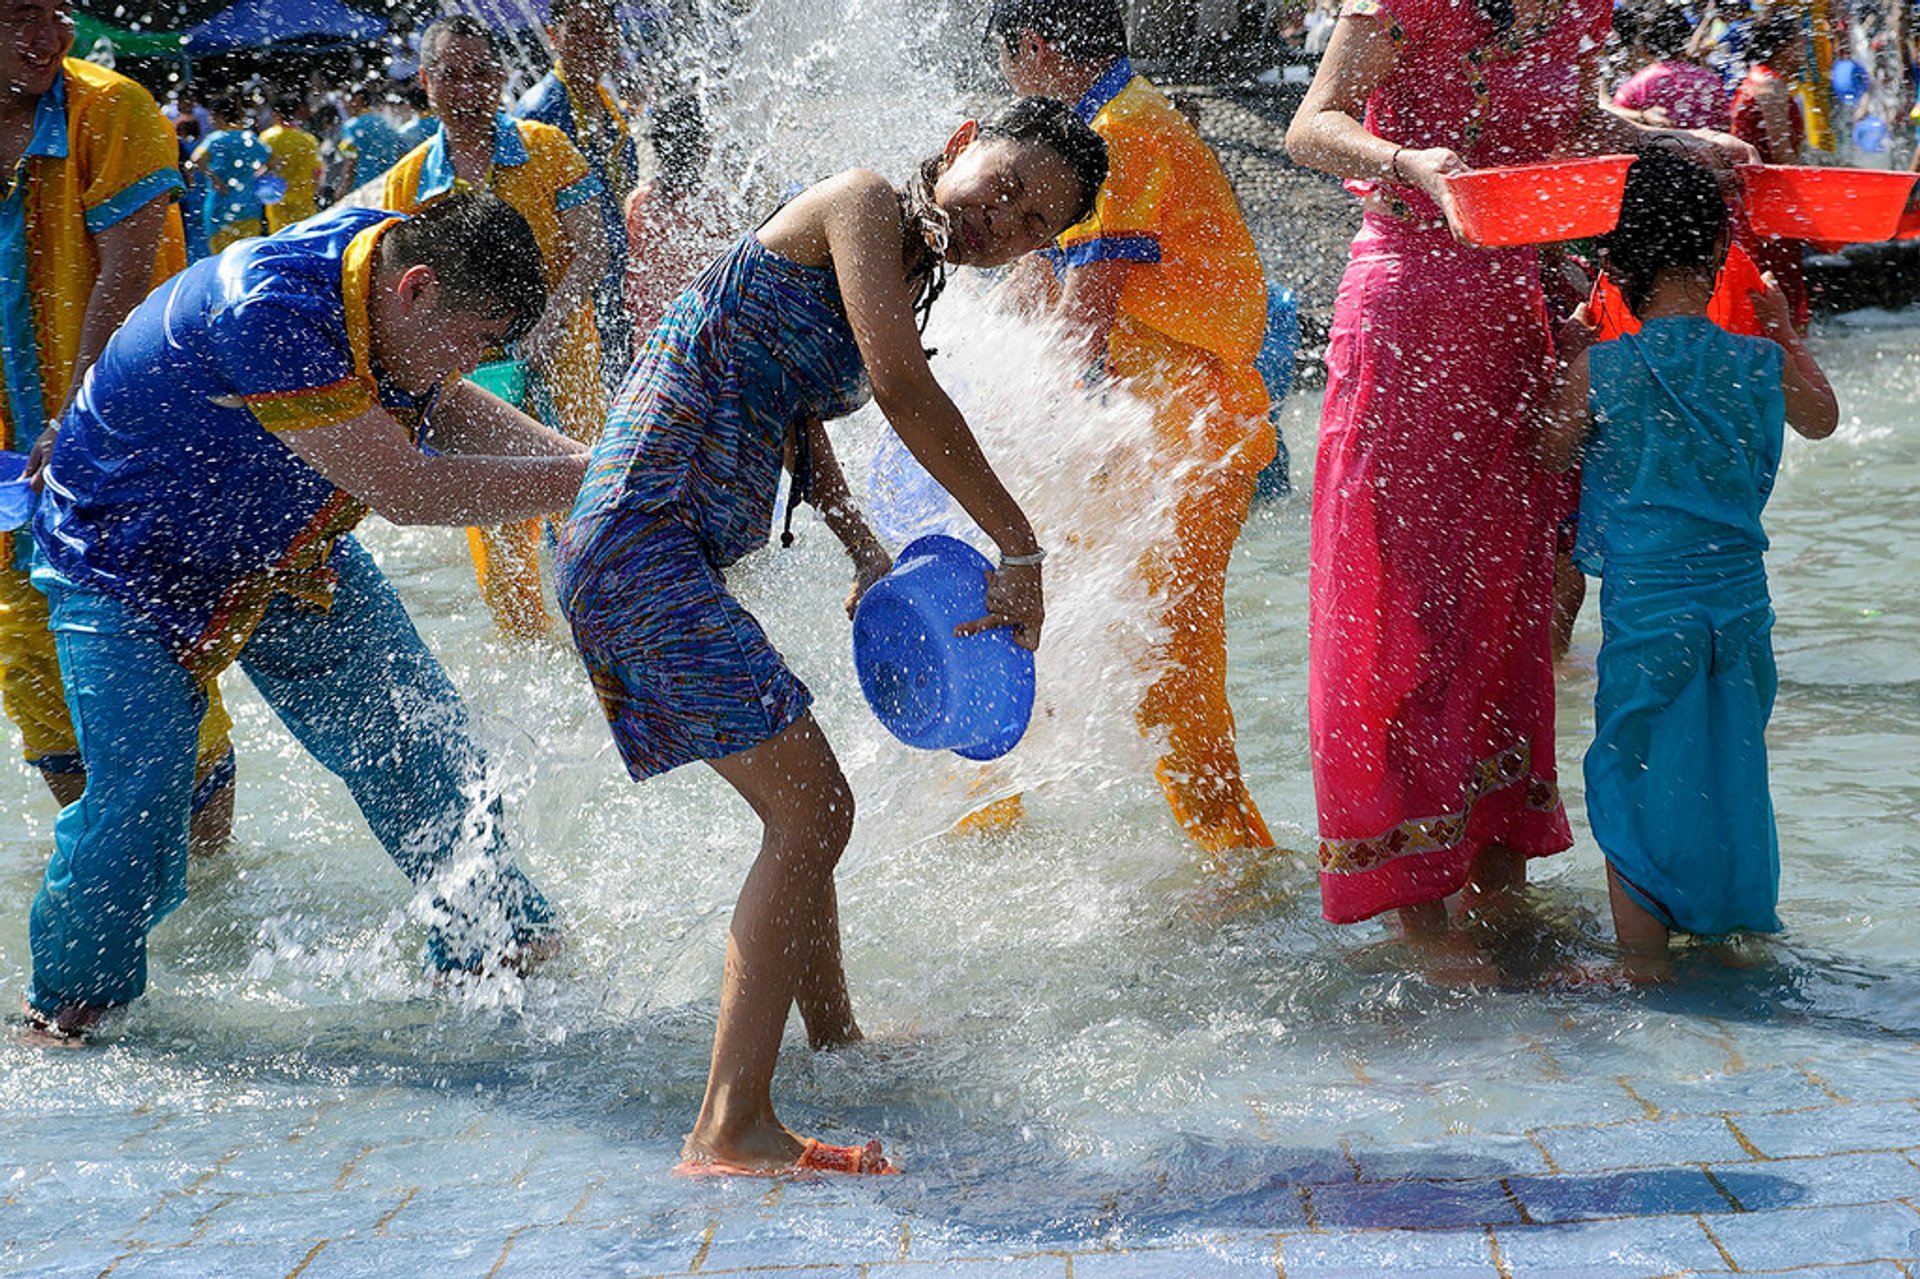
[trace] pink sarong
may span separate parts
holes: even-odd
[[[1548,477],[1533,457],[1536,406],[1552,348],[1533,250],[1483,250],[1456,243],[1425,196],[1406,188],[1352,184],[1370,205],[1336,301],[1313,501],[1309,721],[1319,819],[1322,911],[1331,922],[1355,922],[1391,909],[1436,901],[1464,886],[1476,855],[1491,843],[1539,857],[1571,846],[1555,773],[1553,679],[1549,643],[1556,506]],[[1608,0],[1568,0],[1545,29],[1499,33],[1470,5],[1451,0],[1346,0],[1341,19],[1384,23],[1396,46],[1394,71],[1367,102],[1366,126],[1378,136],[1412,147],[1449,146],[1473,167],[1530,162],[1554,153],[1583,111],[1580,65],[1600,47],[1612,19]]]
[[[1319,819],[1323,913],[1333,922],[1355,922],[1393,908],[1437,900],[1463,887],[1476,852],[1494,842],[1534,857],[1560,851],[1572,842],[1555,783],[1553,677],[1549,644],[1556,506],[1549,478],[1533,457],[1532,401],[1544,378],[1551,348],[1532,250],[1489,252],[1455,244],[1448,234],[1370,218],[1355,246],[1338,298],[1314,491],[1309,715]]]

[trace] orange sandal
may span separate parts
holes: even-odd
[[[871,1140],[863,1146],[834,1146],[810,1138],[804,1140],[801,1153],[791,1164],[773,1168],[749,1168],[719,1160],[687,1158],[673,1169],[676,1176],[698,1177],[721,1176],[766,1177],[798,1176],[815,1173],[829,1173],[849,1175],[900,1175],[902,1170],[884,1157],[879,1139]]]

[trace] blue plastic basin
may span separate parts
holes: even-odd
[[[1031,716],[1035,693],[1034,654],[1014,643],[1006,628],[966,637],[954,637],[954,626],[984,616],[987,558],[961,541],[934,533],[911,542],[896,559],[893,570],[862,597],[853,624],[854,659],[864,696],[881,724],[904,744],[921,749],[947,749],[969,759],[990,760],[1010,752],[1023,736]]]

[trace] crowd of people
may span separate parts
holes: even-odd
[[[636,113],[606,86],[620,38],[606,0],[554,0],[551,72],[511,105],[498,35],[471,16],[436,20],[418,45],[422,113],[404,128],[358,97],[330,129],[304,96],[271,96],[271,125],[239,94],[178,102],[172,125],[144,88],[69,54],[65,0],[16,0],[0,38],[5,448],[30,452],[38,512],[0,548],[0,685],[30,761],[62,807],[30,923],[29,1036],[74,1045],[145,990],[148,934],[187,895],[189,850],[224,842],[238,769],[218,677],[237,664],[306,750],[344,780],[378,841],[432,900],[430,963],[449,976],[527,969],[561,944],[557,913],[520,866],[459,695],[353,530],[365,516],[468,528],[482,594],[503,637],[537,641],[564,623],[633,780],[704,761],[754,809],[764,835],[732,914],[709,1081],[683,1165],[691,1172],[891,1171],[877,1145],[829,1146],[784,1127],[770,1095],[784,1027],[796,1005],[816,1048],[860,1038],[842,962],[834,870],[851,836],[856,802],[800,680],[726,583],[726,568],[770,541],[783,473],[847,550],[858,595],[892,567],[852,500],[825,424],[869,402],[1000,552],[974,631],[1004,627],[1028,649],[1043,641],[1045,548],[930,367],[921,334],[952,269],[1004,270],[993,296],[1011,313],[1056,318],[1088,375],[1143,398],[1180,489],[1173,543],[1143,568],[1167,636],[1137,721],[1160,746],[1158,777],[1175,821],[1206,856],[1262,855],[1275,844],[1240,768],[1226,686],[1225,575],[1275,434],[1256,361],[1267,309],[1260,257],[1220,164],[1188,120],[1131,64],[1118,0],[995,0],[986,29],[1013,100],[959,127],[902,182],[856,168],[797,191],[755,227],[731,225],[709,190],[698,101],[672,96],[651,106],[652,178],[641,182]],[[1387,915],[1416,946],[1456,958],[1475,944],[1460,919],[1514,920],[1528,865],[1573,843],[1557,785],[1552,636],[1557,543],[1602,581],[1597,736],[1585,755],[1591,824],[1606,860],[1626,975],[1665,976],[1670,935],[1775,931],[1778,866],[1763,739],[1774,688],[1760,518],[1787,426],[1818,439],[1838,420],[1784,266],[1752,291],[1758,335],[1731,334],[1705,318],[1722,265],[1742,233],[1722,194],[1728,168],[1774,154],[1778,55],[1721,132],[1695,76],[1633,77],[1635,103],[1609,104],[1609,0],[1346,0],[1285,143],[1297,162],[1343,178],[1366,212],[1336,304],[1313,498],[1308,697],[1323,913],[1341,924]],[[1620,306],[1552,309],[1540,253],[1464,243],[1448,179],[1466,169],[1599,152],[1636,152],[1620,224],[1598,247]],[[508,359],[525,375],[504,398],[462,375]],[[553,593],[539,561],[552,531]]]

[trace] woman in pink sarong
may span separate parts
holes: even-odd
[[[1693,35],[1693,25],[1679,8],[1662,8],[1649,19],[1642,33],[1642,42],[1655,60],[1635,73],[1613,94],[1614,106],[1632,113],[1643,123],[1682,128],[1728,129],[1730,118],[1730,92],[1718,73],[1687,58],[1686,54]]]
[[[1556,503],[1534,454],[1536,401],[1552,377],[1552,347],[1534,250],[1471,248],[1450,233],[1445,175],[1466,168],[1539,161],[1560,152],[1627,152],[1663,136],[1711,157],[1717,142],[1742,160],[1751,153],[1732,140],[1646,129],[1600,108],[1598,54],[1611,23],[1607,0],[1346,0],[1327,55],[1286,139],[1295,161],[1344,176],[1367,209],[1336,302],[1312,516],[1309,722],[1319,819],[1323,915],[1351,923],[1397,908],[1406,931],[1432,933],[1447,926],[1444,898],[1466,887],[1490,895],[1524,885],[1526,859],[1565,850],[1572,840],[1556,786],[1552,673],[1549,644]]]

